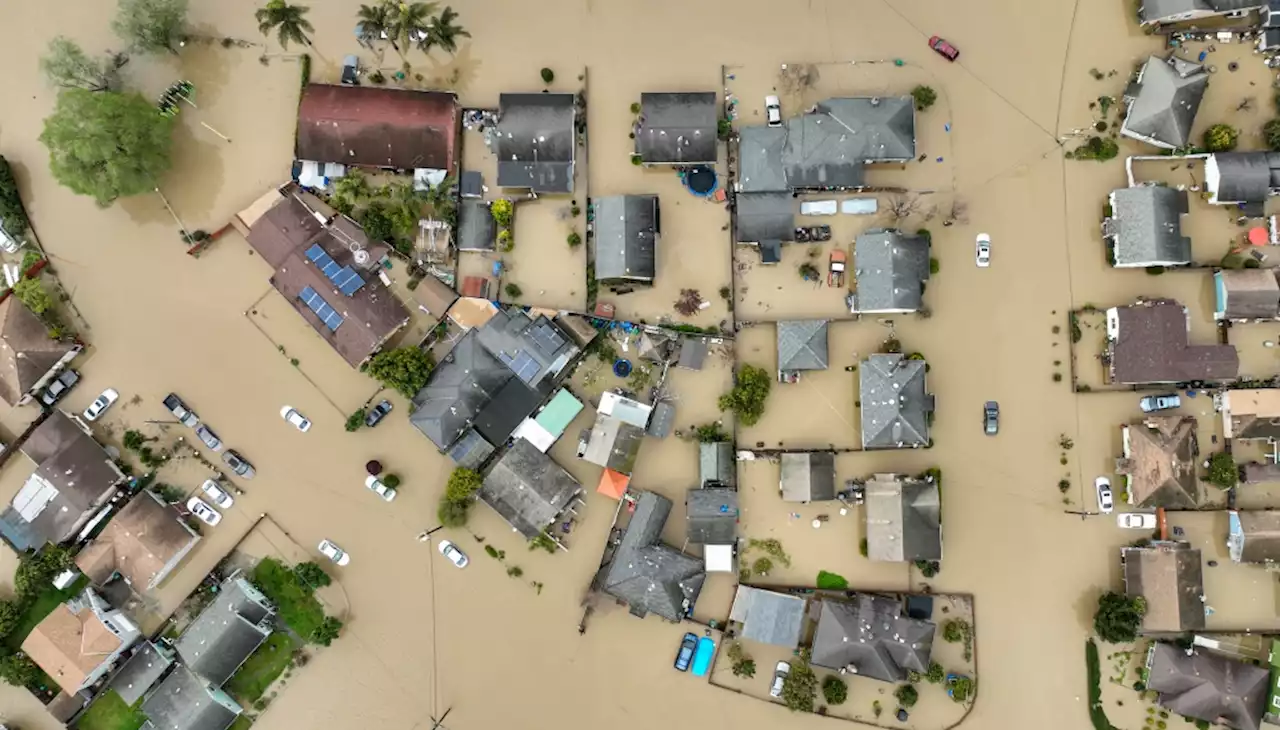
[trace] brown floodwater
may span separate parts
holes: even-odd
[[[968,726],[1078,728],[1087,724],[1082,646],[1096,592],[1118,583],[1116,548],[1130,540],[1108,519],[1068,516],[1056,482],[1071,478],[1070,502],[1078,509],[1086,482],[1113,469],[1120,423],[1137,414],[1130,395],[1075,396],[1052,376],[1068,358],[1064,316],[1071,306],[1124,304],[1139,294],[1174,296],[1202,308],[1209,286],[1190,273],[1157,277],[1108,269],[1097,227],[1105,194],[1126,182],[1122,163],[1063,162],[1057,137],[1095,122],[1089,102],[1119,92],[1133,63],[1160,49],[1128,20],[1130,4],[1104,0],[1025,2],[1009,0],[796,3],[562,0],[525,4],[478,0],[457,6],[472,35],[454,59],[408,54],[416,73],[453,84],[467,107],[493,107],[500,92],[539,90],[538,68],[557,70],[556,90],[574,90],[587,67],[591,157],[577,196],[652,192],[662,195],[664,226],[656,288],[615,298],[620,313],[653,321],[668,315],[680,288],[697,288],[712,305],[689,320],[705,327],[729,317],[719,292],[734,273],[725,208],[684,194],[671,175],[630,165],[630,105],[644,91],[715,90],[739,100],[739,121],[756,122],[782,62],[826,63],[816,89],[783,97],[788,114],[828,93],[905,93],[920,82],[939,90],[939,103],[919,118],[923,164],[870,173],[884,185],[927,190],[925,208],[964,199],[968,222],[932,227],[940,272],[927,288],[932,319],[897,318],[903,346],[926,353],[938,409],[931,451],[841,455],[838,477],[939,466],[945,472],[946,562],[933,588],[974,595],[980,689]],[[513,579],[464,532],[448,535],[474,556],[472,567],[458,572],[414,538],[434,521],[434,505],[450,466],[405,420],[406,402],[379,429],[346,434],[341,421],[376,389],[348,367],[269,289],[267,268],[238,236],[228,236],[198,260],[185,256],[176,226],[157,196],[140,196],[103,211],[53,182],[38,134],[55,98],[35,68],[46,40],[64,33],[94,52],[113,47],[108,0],[6,4],[0,18],[12,31],[0,51],[0,150],[16,167],[38,233],[91,329],[84,384],[67,400],[73,410],[109,384],[140,403],[111,413],[114,432],[163,416],[159,398],[176,390],[259,470],[235,509],[159,592],[155,608],[168,611],[267,512],[272,527],[253,530],[245,550],[297,556],[328,536],[355,556],[327,599],[347,617],[347,634],[295,675],[257,723],[262,728],[424,728],[449,707],[448,728],[587,728],[828,726],[670,671],[671,658],[683,629],[610,607],[596,614],[585,637],[575,631],[616,503],[593,492],[600,470],[572,459],[576,432],[591,423],[585,412],[552,452],[591,492],[568,554],[532,553],[490,510],[477,509],[471,531],[502,549],[525,576]],[[188,227],[217,228],[289,173],[298,85],[296,60],[212,44],[193,44],[176,57],[135,58],[126,69],[129,82],[150,97],[177,76],[197,82],[199,109],[185,109],[175,136],[174,165],[160,186]],[[835,569],[856,585],[893,590],[912,587],[910,571],[858,559],[856,515],[816,532],[807,523],[816,506],[793,509],[776,498],[776,464],[743,466],[743,535],[780,538],[795,562],[785,582],[808,583],[814,570]],[[740,433],[744,443],[856,444],[853,380],[841,368],[884,336],[873,321],[833,328],[832,371],[774,389],[765,421]],[[539,200],[520,213],[511,276],[527,300],[567,306],[583,301],[584,253],[567,247],[564,201]],[[790,259],[774,272],[745,271],[738,317],[766,322],[788,316],[839,316],[840,298],[801,283]],[[695,445],[671,437],[644,445],[634,482],[672,497],[677,505],[666,537],[680,545],[683,492],[696,482]],[[312,2],[317,79],[336,79],[335,61],[350,52],[393,72],[401,59],[389,48],[377,59],[354,43],[355,2]],[[1256,60],[1235,47],[1222,51],[1250,68],[1215,77],[1195,130],[1225,119],[1245,95],[1270,104]],[[730,380],[727,365],[675,375],[680,427],[716,418],[715,398]],[[192,3],[192,22],[202,35],[259,40],[249,0]],[[31,730],[57,726],[28,695],[0,686],[0,719]],[[405,479],[399,500],[386,505],[364,490],[362,464],[375,456]],[[714,576],[697,608],[699,618],[726,617],[732,576]],[[772,324],[743,332],[742,361],[770,364]],[[1211,257],[1236,232],[1224,215],[1195,250]],[[998,439],[980,434],[981,405],[998,399],[1004,420]],[[949,65],[925,47],[934,32],[962,48],[961,62]],[[276,415],[285,403],[308,413],[317,426],[304,436]],[[990,270],[973,267],[973,236],[990,233],[995,256]],[[846,714],[865,716],[879,693],[856,686]],[[203,474],[193,460],[166,478],[192,490]],[[1077,440],[1066,466],[1059,464],[1058,434]],[[842,221],[838,245],[848,246],[862,221]],[[1193,335],[1209,332],[1207,312],[1194,313]],[[1246,620],[1265,602],[1261,594],[1239,609]],[[1243,110],[1238,125],[1255,125],[1260,113]],[[1276,334],[1232,333],[1253,343]],[[5,476],[5,500],[20,482]],[[1151,152],[1122,142],[1122,154]],[[845,63],[897,59],[904,65]]]

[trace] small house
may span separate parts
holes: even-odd
[[[82,594],[58,606],[34,627],[21,645],[22,651],[68,694],[75,694],[90,687],[103,678],[141,635],[140,628],[120,610],[114,608],[91,588],[87,588]]]
[[[858,371],[862,445],[864,449],[903,448],[918,448],[930,444],[930,429],[934,408],[934,397],[926,389],[927,363],[922,359],[911,359],[899,354],[873,354],[863,361]]]
[[[778,322],[776,329],[779,379],[785,380],[802,371],[817,370],[825,370],[828,366],[828,320],[785,320]]]
[[[639,121],[636,125],[635,150],[644,165],[680,165],[715,164],[717,160],[718,118],[715,92],[646,92],[641,94]]]
[[[855,290],[852,295],[851,311],[863,314],[883,314],[915,312],[922,310],[925,284],[930,277],[930,238],[923,235],[909,235],[893,229],[873,229],[860,234],[855,238],[854,255]]]
[[[1277,280],[1275,269],[1255,269],[1221,270],[1214,273],[1215,307],[1214,317],[1218,320],[1236,322],[1271,321],[1280,318],[1280,284]]]
[[[780,489],[783,500],[789,502],[806,503],[814,501],[825,501],[835,499],[836,488],[834,454],[830,452],[813,452],[795,453],[790,452],[781,454],[781,470]]]
[[[1184,306],[1174,300],[1142,300],[1131,306],[1109,308],[1106,312],[1106,331],[1111,382],[1127,385],[1231,380],[1238,375],[1239,361],[1235,346],[1222,344],[1191,345],[1189,341],[1189,313]]]
[[[517,532],[527,539],[533,539],[553,525],[565,512],[571,511],[583,488],[574,478],[547,455],[524,438],[516,440],[501,458],[489,470],[478,493],[479,499],[493,509]]]
[[[596,198],[591,201],[596,281],[606,285],[637,284],[650,284],[655,280],[657,250],[660,234],[660,221],[658,195],[626,195]]]
[[[523,188],[535,193],[568,194],[573,192],[576,151],[576,111],[574,95],[565,93],[505,93],[500,95],[497,129],[496,155],[498,163],[498,186],[506,188]]]

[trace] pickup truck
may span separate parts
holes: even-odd
[[[39,399],[41,403],[47,407],[52,407],[68,393],[80,380],[80,375],[74,370],[68,369],[63,372],[41,392]]]
[[[178,419],[181,424],[194,429],[199,423],[199,419],[197,415],[187,407],[185,403],[174,393],[170,393],[163,400],[165,407]]]
[[[828,287],[843,287],[845,284],[845,280],[847,260],[847,255],[843,250],[836,249],[831,252],[829,262]]]

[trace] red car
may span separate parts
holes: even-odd
[[[959,54],[959,50],[957,49],[944,39],[938,36],[932,36],[929,40],[929,46],[935,51],[950,61],[957,61]]]

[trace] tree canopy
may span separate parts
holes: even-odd
[[[132,49],[146,53],[165,51],[175,54],[185,26],[188,0],[119,0],[117,13],[111,24],[114,32],[129,43]]]
[[[19,597],[26,598],[36,596],[49,587],[49,583],[59,574],[72,566],[74,559],[68,549],[48,544],[38,553],[22,558],[14,575],[14,587]]]
[[[911,93],[918,111],[925,111],[935,103],[937,99],[937,94],[931,87],[923,85],[919,85],[912,89]]]
[[[52,86],[63,88],[80,88],[92,91],[116,90],[119,85],[119,68],[127,62],[127,57],[121,54],[111,55],[100,58],[91,57],[75,42],[63,36],[57,36],[49,42],[46,53],[39,60],[40,69]]]
[[[294,573],[302,583],[314,589],[324,587],[331,584],[331,577],[325,572],[321,566],[314,562],[309,561],[298,564],[294,566]]]
[[[51,171],[58,182],[79,194],[92,196],[100,207],[106,207],[117,199],[156,189],[160,176],[169,168],[172,120],[159,114],[155,106],[136,93],[92,92],[82,89],[68,89],[60,92],[54,113],[46,119],[40,139],[49,150]]]
[[[290,42],[310,46],[311,42],[309,34],[314,32],[313,26],[305,17],[309,10],[307,6],[291,5],[283,0],[269,0],[266,5],[255,12],[255,18],[258,22],[260,31],[265,37],[275,30],[280,47],[287,49]]]
[[[813,712],[815,700],[818,688],[818,679],[804,656],[792,661],[791,671],[784,677],[781,693],[781,698],[788,708],[793,711]]]
[[[483,477],[476,471],[463,467],[457,467],[451,473],[438,505],[437,516],[443,526],[450,527],[461,527],[465,525],[468,518],[473,496],[483,484]]]
[[[33,314],[42,315],[52,307],[53,302],[47,291],[38,279],[24,279],[17,282],[13,287],[13,293]]]
[[[1217,452],[1210,457],[1208,471],[1207,481],[1223,489],[1232,489],[1238,484],[1239,476],[1239,470],[1232,456],[1225,452]]]
[[[1112,643],[1127,643],[1135,640],[1146,609],[1145,599],[1138,597],[1131,598],[1121,593],[1108,592],[1099,597],[1098,605],[1094,618],[1095,633],[1103,640]]]
[[[369,375],[408,398],[413,398],[426,384],[434,367],[434,362],[430,354],[416,347],[402,347],[380,352],[370,360],[367,370]]]
[[[1204,131],[1204,146],[1210,152],[1223,152],[1232,150],[1237,146],[1239,131],[1227,124],[1220,123],[1211,126]]]
[[[736,374],[734,387],[730,392],[720,396],[718,403],[720,410],[733,410],[743,425],[750,426],[756,424],[764,413],[764,406],[772,384],[772,379],[769,373],[762,368],[750,365],[743,365]]]
[[[23,236],[29,227],[29,220],[22,203],[17,184],[8,161],[0,155],[0,225],[6,233],[15,238]]]
[[[835,675],[828,675],[823,681],[821,686],[824,698],[828,705],[838,705],[842,704],[847,700],[848,694],[848,686],[842,679]]]

